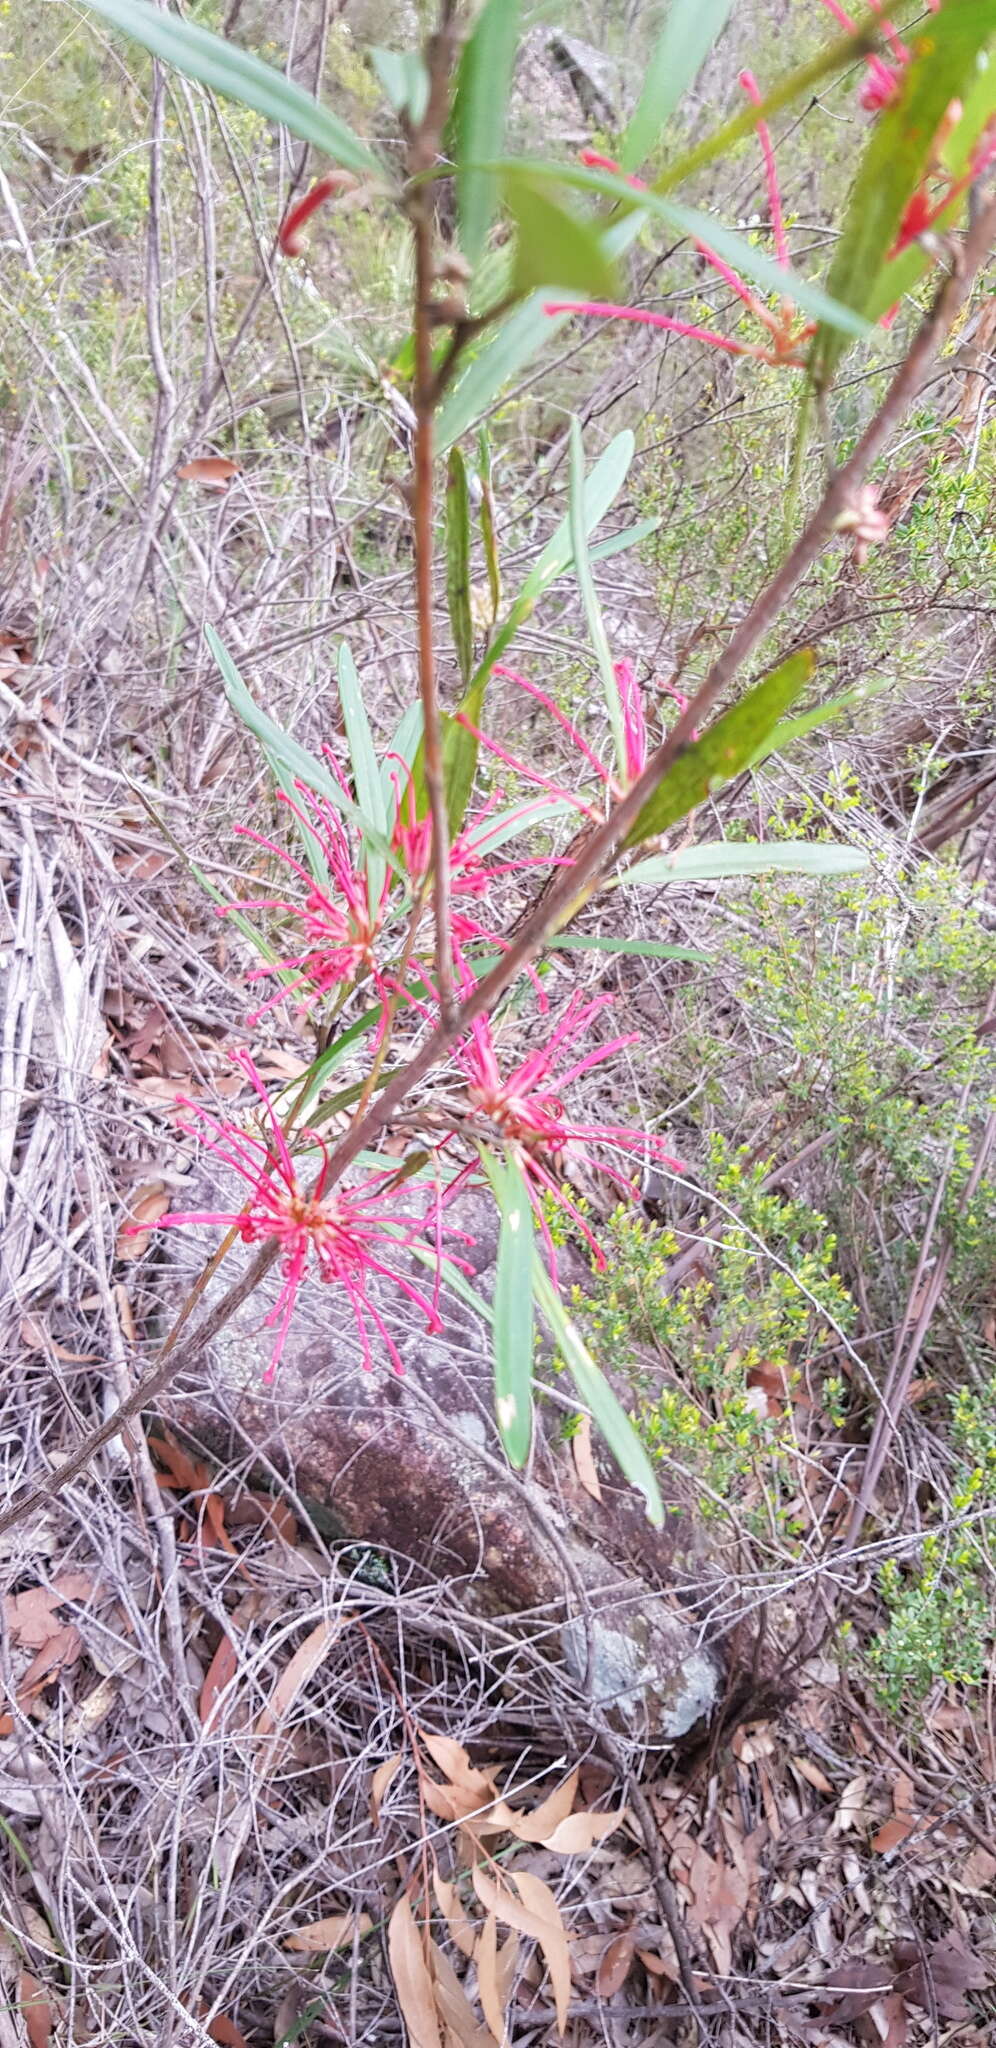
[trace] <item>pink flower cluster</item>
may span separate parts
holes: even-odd
[[[372,1332],[399,1373],[403,1364],[376,1295],[389,1282],[425,1315],[427,1330],[437,1330],[445,1240],[444,1209],[468,1183],[488,1184],[479,1147],[503,1148],[519,1162],[533,1202],[551,1273],[556,1278],[556,1257],[546,1205],[553,1200],[602,1264],[602,1253],[566,1178],[579,1149],[600,1154],[607,1178],[630,1196],[639,1160],[677,1167],[660,1140],[618,1124],[572,1117],[563,1100],[571,1085],[634,1042],[629,1034],[592,1044],[592,1028],[612,998],[573,999],[552,1024],[544,985],[534,976],[542,1038],[525,1059],[505,1056],[499,1027],[489,1018],[473,1019],[453,1055],[464,1098],[437,1148],[428,1196],[419,1202],[420,1181],[389,1165],[349,1183],[332,1183],[329,1144],[314,1128],[290,1132],[248,1052],[234,1056],[257,1100],[254,1120],[247,1125],[184,1100],[182,1129],[199,1140],[245,1188],[227,1208],[175,1211],[160,1218],[160,1227],[212,1226],[234,1232],[247,1245],[275,1247],[282,1285],[267,1322],[276,1332],[267,1381],[276,1374],[302,1284],[310,1277],[341,1290],[353,1315],[365,1369],[373,1365]],[[316,850],[329,881],[318,882],[305,864],[275,840],[240,826],[240,833],[280,866],[275,892],[238,907],[275,915],[294,937],[281,958],[255,973],[286,977],[250,1023],[287,997],[307,1012],[331,997],[336,1006],[366,983],[381,1006],[372,1055],[377,1058],[392,1018],[404,1007],[417,1029],[440,1020],[430,967],[418,943],[426,908],[431,834],[417,811],[411,773],[397,762],[389,862],[383,855],[373,884],[361,829],[351,822],[355,798],[340,774],[344,809],[302,784],[281,799]],[[557,856],[496,862],[491,856],[510,828],[550,810],[544,795],[497,819],[493,797],[453,840],[451,863],[455,911],[452,936],[461,997],[468,998],[477,983],[468,950],[474,939],[502,945],[477,916],[502,875],[521,868],[556,865]],[[625,779],[613,774],[546,694],[512,671],[501,671],[556,717],[603,788],[613,796],[640,774],[649,753],[644,707],[632,663],[619,662],[615,671],[624,731]],[[435,1277],[427,1294],[410,1278],[411,1254],[429,1241]],[[491,741],[492,748],[546,790],[553,788]],[[589,816],[585,799],[556,791]],[[400,1180],[407,1180],[404,1206],[396,1199]]]

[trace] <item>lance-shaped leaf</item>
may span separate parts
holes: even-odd
[[[475,672],[459,708],[471,725],[480,728],[488,680],[494,667],[545,591],[570,567],[575,555],[570,512],[557,528],[528,575]],[[608,511],[624,485],[634,455],[635,436],[626,429],[611,441],[585,479],[573,517],[587,538]],[[451,833],[458,832],[469,802],[477,765],[478,743],[472,732],[453,718],[446,719],[444,731],[444,774]]]
[[[520,0],[487,0],[462,51],[457,77],[452,126],[452,148],[456,163],[456,189],[460,247],[468,263],[476,268],[498,205],[498,181],[495,174],[480,167],[501,151],[519,28]]]
[[[338,683],[352,771],[353,786],[361,813],[372,825],[379,845],[386,842],[390,832],[388,806],[359,679],[349,647],[343,641],[338,655]],[[380,904],[386,873],[384,856],[368,842],[364,850],[369,908],[373,915]]]
[[[86,0],[93,10],[135,39],[152,54],[173,64],[181,73],[266,116],[325,153],[338,164],[363,176],[375,175],[384,183],[390,176],[375,154],[341,119],[273,67],[214,32],[144,0]]]
[[[644,1497],[648,1519],[657,1527],[663,1522],[663,1506],[653,1464],[634,1426],[589,1351],[573,1319],[569,1315],[538,1255],[534,1264],[534,1293],[538,1304],[581,1397],[625,1477],[638,1488]]]
[[[595,297],[613,297],[618,287],[618,270],[606,252],[599,224],[563,204],[546,189],[543,179],[535,179],[516,165],[506,166],[503,177],[504,197],[518,231],[511,290],[522,297],[537,289],[559,289]]]
[[[660,784],[639,814],[624,844],[628,849],[656,837],[684,818],[714,790],[746,767],[757,754],[780,718],[810,680],[815,668],[815,656],[808,648],[791,655],[781,666],[752,688],[698,740],[689,744],[665,773]]]
[[[772,872],[792,872],[821,878],[860,872],[868,866],[868,855],[861,849],[818,842],[777,842],[763,843],[726,841],[707,843],[638,861],[619,878],[619,885],[661,886],[680,882],[745,877]]]
[[[528,1458],[533,1428],[532,1380],[534,1340],[533,1278],[535,1258],[533,1209],[521,1167],[510,1150],[502,1160],[482,1149],[481,1157],[491,1184],[501,1219],[494,1294],[492,1339],[495,1383],[495,1405],[497,1424],[508,1458],[515,1468],[523,1466]]]
[[[671,0],[663,29],[651,54],[638,102],[627,127],[620,151],[620,161],[625,170],[634,170],[647,158],[687,88],[692,84],[730,15],[734,0]]]
[[[460,449],[455,447],[450,450],[447,469],[446,510],[446,587],[450,623],[462,682],[465,688],[469,682],[473,665],[473,630],[470,600],[470,505],[465,462]]]

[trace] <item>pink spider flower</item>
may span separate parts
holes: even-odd
[[[491,814],[503,798],[496,790],[472,820],[452,840],[449,850],[450,887],[454,897],[483,898],[489,894],[497,877],[529,868],[550,865],[547,857],[522,857],[500,862],[488,861],[489,844],[504,828],[504,823],[492,820]],[[417,818],[415,793],[410,771],[406,771],[408,778],[406,791],[402,797],[395,778],[396,815],[391,844],[413,888],[420,886],[430,868],[432,843],[431,818]],[[519,815],[524,823],[542,823],[544,806],[534,802],[520,807]]]
[[[767,332],[766,343],[751,343],[666,314],[608,303],[586,302],[549,302],[543,309],[549,315],[569,313],[585,317],[612,318],[643,325],[704,342],[731,355],[749,357],[777,367],[803,367],[803,347],[815,331],[815,322],[796,323],[796,309],[787,296],[775,312],[754,293],[737,273],[704,242],[696,240],[695,247]],[[790,268],[783,209],[771,134],[766,122],[759,118],[756,126],[764,164],[772,231],[778,263],[786,270]],[[762,105],[762,97],[753,72],[743,70],[738,81],[756,107]],[[595,151],[582,151],[582,162],[620,174],[617,162]],[[642,189],[642,181],[630,175],[627,182],[636,189]]]
[[[547,1254],[551,1275],[556,1282],[556,1255],[543,1204],[544,1194],[551,1196],[584,1236],[599,1270],[606,1264],[604,1254],[581,1211],[570,1197],[556,1168],[574,1146],[590,1146],[631,1155],[633,1159],[651,1157],[675,1172],[683,1171],[681,1163],[669,1154],[663,1139],[614,1124],[573,1121],[564,1106],[563,1091],[586,1072],[611,1060],[619,1051],[636,1041],[637,1034],[622,1034],[560,1065],[569,1046],[586,1037],[594,1020],[613,999],[607,994],[587,1000],[576,994],[547,1040],[510,1071],[503,1074],[489,1019],[477,1018],[455,1056],[467,1080],[469,1098],[473,1108],[512,1149],[525,1176]],[[603,1162],[603,1170],[630,1199],[636,1191],[634,1178]]]
[[[385,993],[375,951],[384,916],[391,879],[386,875],[379,902],[371,907],[367,877],[354,855],[346,825],[331,802],[297,782],[297,801],[281,791],[278,795],[311,834],[322,855],[336,893],[323,886],[292,853],[249,827],[237,825],[235,831],[275,856],[303,884],[303,899],[276,896],[239,903],[228,908],[284,913],[299,930],[304,944],[275,962],[251,971],[249,981],[288,971],[297,971],[297,980],[280,988],[249,1020],[251,1024],[285,997],[305,987],[304,1008],[334,988],[348,989],[362,973],[369,973],[380,996]]]
[[[277,1243],[283,1284],[276,1303],[264,1321],[278,1332],[263,1381],[272,1383],[286,1343],[300,1287],[311,1270],[323,1282],[343,1288],[360,1338],[364,1370],[373,1366],[368,1323],[374,1325],[398,1374],[405,1370],[395,1344],[367,1290],[371,1275],[391,1280],[426,1316],[429,1332],[441,1329],[438,1300],[441,1248],[438,1218],[436,1223],[437,1277],[431,1300],[388,1263],[389,1256],[424,1234],[425,1219],[393,1212],[385,1200],[387,1184],[395,1178],[394,1170],[376,1173],[355,1184],[326,1191],[329,1156],[324,1140],[316,1132],[302,1131],[301,1143],[318,1149],[321,1161],[316,1182],[309,1190],[302,1187],[273,1103],[249,1054],[240,1051],[235,1058],[254,1088],[263,1108],[265,1136],[248,1131],[181,1097],[180,1104],[196,1121],[180,1125],[245,1182],[249,1193],[242,1209],[168,1213],[160,1218],[155,1228],[207,1225],[236,1230],[244,1244]]]
[[[880,20],[882,34],[889,47],[892,59],[891,63],[874,52],[866,60],[866,75],[859,94],[860,105],[867,111],[877,113],[892,103],[898,94],[906,68],[911,61],[912,53],[899,36],[892,23],[881,15],[881,0],[869,0],[869,4]],[[852,35],[857,33],[856,24],[839,0],[824,0],[824,4],[845,32]],[[926,0],[932,11],[938,12],[941,0]]]

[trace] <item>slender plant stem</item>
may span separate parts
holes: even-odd
[[[441,1016],[451,1025],[455,1016],[449,823],[446,798],[442,729],[435,661],[433,583],[433,478],[435,387],[432,311],[435,264],[434,187],[419,175],[435,162],[445,119],[452,54],[452,6],[445,0],[438,32],[428,40],[425,55],[430,90],[425,114],[410,140],[408,206],[414,253],[414,405],[415,417],[413,498],[420,699],[423,712],[423,766],[431,826],[435,968]]]

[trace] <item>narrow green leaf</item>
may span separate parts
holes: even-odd
[[[962,180],[982,136],[996,112],[996,55],[982,50],[977,57],[974,82],[963,96],[962,116],[942,153],[943,166],[955,185]],[[873,291],[867,310],[869,319],[876,321],[913,290],[936,262],[936,248],[926,247],[921,239],[912,242],[896,257],[887,263]],[[938,212],[932,228],[932,236],[939,237],[956,226],[968,203],[968,192],[963,189]]]
[[[465,462],[459,447],[450,449],[447,472],[446,509],[446,582],[449,617],[462,683],[467,687],[473,668],[473,628],[470,604],[470,506]]]
[[[369,57],[387,99],[397,114],[416,128],[421,122],[427,107],[429,91],[429,79],[424,62],[417,52],[398,52],[380,47],[370,47]]]
[[[219,667],[232,710],[260,743],[269,766],[282,787],[292,794],[297,781],[327,800],[355,825],[367,841],[399,873],[399,866],[384,834],[346,795],[327,767],[282,728],[256,703],[214,627],[207,623],[204,628],[205,640]]]
[[[662,220],[673,230],[707,246],[733,268],[769,293],[790,300],[801,311],[852,336],[865,336],[869,330],[867,320],[843,297],[834,298],[823,287],[799,276],[793,269],[783,267],[765,251],[706,212],[661,196],[652,188],[634,188],[628,180],[609,171],[541,159],[525,159],[521,175],[530,179],[536,186],[563,185],[609,197],[626,210]]]
[[[478,472],[482,490],[480,510],[480,522],[488,579],[492,624],[496,621],[501,604],[502,586],[497,538],[496,512],[491,470],[490,439],[486,429],[482,427],[479,438],[479,465]]]
[[[534,1344],[533,1274],[535,1261],[535,1231],[532,1205],[522,1169],[510,1150],[502,1161],[482,1148],[481,1157],[494,1193],[501,1220],[494,1292],[493,1348],[496,1419],[506,1453],[513,1466],[522,1467],[528,1458],[533,1430],[532,1384]]]
[[[423,730],[423,713],[421,704],[416,701],[406,709],[387,748],[381,767],[381,784],[388,817],[392,817],[398,793],[402,801],[406,801],[406,769],[412,771],[421,742]]]
[[[512,165],[503,174],[503,195],[516,227],[517,239],[511,289],[520,297],[539,289],[579,292],[589,297],[613,299],[618,289],[618,271],[606,253],[598,225],[551,197],[540,181]]]
[[[656,791],[641,811],[624,844],[629,849],[659,835],[685,817],[713,791],[742,770],[762,746],[783,713],[812,678],[816,658],[808,648],[791,655],[783,664],[751,689],[698,740],[689,744],[673,763]]]
[[[574,570],[582,600],[589,635],[596,658],[606,705],[620,779],[625,782],[627,771],[623,709],[604,623],[588,555],[585,522],[584,488],[585,482],[584,455],[580,423],[575,415],[570,424],[569,531]]]
[[[654,190],[661,194],[675,189],[707,165],[727,153],[738,143],[753,132],[760,120],[770,121],[772,117],[805,96],[837,73],[846,69],[877,44],[880,38],[880,22],[867,17],[856,35],[847,35],[837,39],[813,57],[784,75],[765,95],[759,108],[750,103],[686,152],[672,159],[654,183]]]
[[[546,940],[546,949],[554,949],[673,960],[697,964],[709,964],[711,955],[701,950],[641,939],[618,939],[607,936],[560,933]]]
[[[828,290],[837,301],[864,313],[896,287],[885,266],[908,204],[928,172],[938,128],[952,100],[962,101],[976,84],[978,60],[996,34],[996,0],[946,0],[942,9],[907,32],[913,59],[904,70],[896,99],[877,118],[864,148],[828,279]],[[845,350],[839,336],[824,323],[814,341],[812,353],[813,378],[820,389],[828,385]]]
[[[582,493],[582,527],[586,540],[612,507],[626,480],[635,454],[635,437],[628,428],[615,436],[596,461],[584,482]],[[535,600],[561,575],[571,567],[574,557],[571,517],[570,512],[560,524],[542,552],[522,587],[520,597]]]
[[[643,520],[596,544],[588,550],[590,563],[609,559],[617,554],[631,549],[658,530],[662,522],[660,516]]]
[[[725,25],[733,6],[733,0],[671,0],[664,27],[648,63],[640,97],[624,135],[620,151],[620,161],[624,169],[631,172],[646,160],[683,95],[691,85]]]
[[[171,63],[185,75],[257,111],[321,150],[338,164],[363,176],[375,175],[384,182],[390,177],[379,159],[342,120],[274,68],[214,32],[154,6],[147,0],[86,0],[90,7],[155,55]]]
[[[642,1492],[649,1521],[659,1527],[665,1516],[654,1466],[632,1422],[603,1375],[566,1310],[539,1256],[534,1259],[533,1289],[536,1300],[581,1397],[625,1477]]]
[[[383,1005],[377,1004],[364,1013],[346,1029],[337,1034],[330,1046],[314,1060],[294,1085],[304,1090],[300,1105],[301,1117],[307,1116],[311,1105],[315,1102],[329,1076],[341,1064],[357,1041],[379,1025],[383,1012]]]
[[[453,120],[453,152],[456,162],[456,191],[461,251],[472,268],[476,267],[498,204],[498,181],[495,174],[475,167],[501,151],[519,28],[520,0],[487,0],[462,51],[457,79]]]
[[[349,647],[343,641],[338,654],[338,683],[351,765],[354,790],[362,816],[371,822],[376,836],[376,845],[367,844],[364,856],[370,913],[374,916],[380,904],[386,877],[385,859],[375,848],[388,840],[391,829],[380,770],[359,679]]]
[[[868,866],[868,856],[863,850],[816,842],[783,842],[761,843],[731,841],[707,843],[678,851],[671,855],[659,855],[634,864],[620,879],[620,885],[658,886],[681,882],[743,877],[777,871],[827,877],[859,872]]]
[[[753,769],[774,753],[782,753],[795,741],[845,713],[859,708],[891,686],[892,678],[885,678],[876,682],[860,684],[822,705],[793,719],[780,721],[746,766]]]

